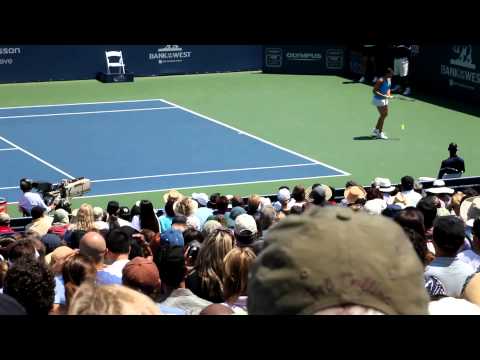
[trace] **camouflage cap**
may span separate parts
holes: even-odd
[[[373,308],[386,314],[428,314],[429,297],[426,293],[423,274],[423,267],[410,242],[399,225],[387,218],[354,212],[350,209],[337,207],[325,208],[314,207],[303,215],[294,217],[287,217],[269,230],[265,238],[265,248],[256,260],[251,271],[248,287],[248,314],[312,314],[320,310],[339,305],[354,304]]]

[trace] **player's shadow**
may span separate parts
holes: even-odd
[[[343,81],[342,84],[360,84],[360,82],[358,81]]]
[[[375,141],[398,141],[401,139],[397,138],[390,138],[386,140],[382,139],[377,139],[376,137],[372,136],[356,136],[358,137],[354,137],[353,140],[358,141],[370,141],[368,140]]]

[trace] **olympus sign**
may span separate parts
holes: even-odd
[[[321,60],[323,54],[319,53],[308,53],[304,52],[300,53],[291,52],[287,52],[285,57],[289,60],[294,61],[317,61]]]

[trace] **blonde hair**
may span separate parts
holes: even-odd
[[[250,248],[246,247],[241,248],[235,247],[225,256],[223,261],[224,265],[223,287],[224,297],[228,303],[233,303],[237,300],[239,296],[246,295],[247,291],[248,278],[249,270],[256,257],[255,253]]]
[[[193,200],[193,199],[189,197],[185,197],[178,200],[173,204],[175,214],[178,215],[183,215],[187,217],[188,217],[196,213],[198,206],[197,202]]]
[[[224,269],[223,259],[234,246],[234,236],[230,230],[222,227],[215,230],[208,236],[200,250],[197,259],[195,269],[201,279],[202,286],[208,293],[210,297],[223,297],[223,283],[222,281]]]
[[[96,227],[94,223],[94,214],[92,206],[88,204],[84,203],[80,207],[76,216],[76,219],[74,228],[77,230],[89,231],[96,230]]]
[[[162,314],[153,301],[145,295],[121,285],[108,285],[98,286],[91,282],[84,282],[78,289],[72,299],[68,312],[69,315],[160,315]]]

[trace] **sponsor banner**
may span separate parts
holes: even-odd
[[[344,72],[345,68],[345,62],[346,47],[337,45],[324,45],[320,46],[264,46],[264,57],[263,72],[269,73],[318,74],[339,74]]]
[[[414,84],[420,87],[427,89],[453,97],[478,101],[480,98],[480,46],[471,44],[465,44],[459,45],[454,44],[452,45],[435,45],[421,46],[415,59],[415,71],[412,75]]]
[[[63,80],[95,79],[97,72],[106,72],[105,50],[122,50],[126,71],[137,76],[151,76],[175,74],[260,70],[262,65],[262,47],[258,45],[214,45],[210,46],[194,45],[135,45],[131,46],[113,45],[78,45],[70,46],[66,45],[44,46],[40,45],[4,46],[0,45],[0,83]]]

